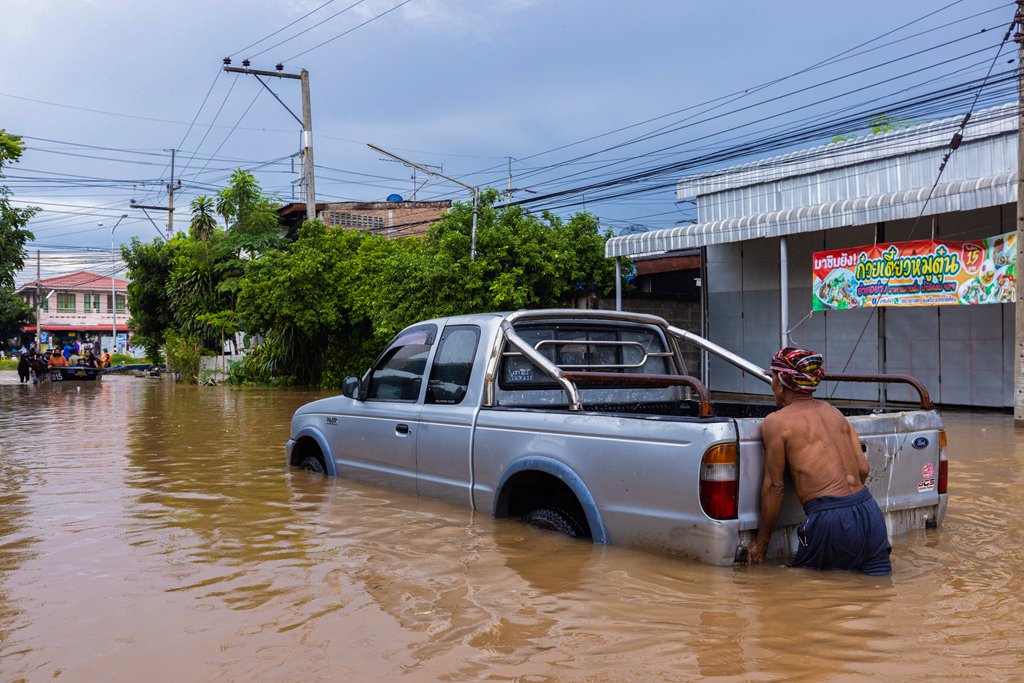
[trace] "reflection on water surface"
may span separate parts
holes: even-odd
[[[1016,521],[1024,515],[1024,449],[1007,416],[949,413],[951,503],[944,528],[896,539],[892,580],[773,567],[722,569],[565,539],[483,514],[341,480],[320,478],[283,467],[283,446],[291,413],[316,392],[184,387],[157,380],[111,377],[98,384],[24,386],[3,372],[0,381],[0,665],[5,680],[262,680],[502,680],[551,681],[684,680],[704,676],[741,680],[856,678],[1013,679],[1024,661],[1018,597],[1022,592],[1022,534]]]

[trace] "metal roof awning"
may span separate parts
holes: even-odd
[[[844,200],[660,230],[614,237],[606,242],[605,257],[633,257],[706,246],[836,228],[915,218],[923,214],[930,215],[989,207],[1016,202],[1017,172],[1010,172],[937,185],[933,192],[927,187]]]

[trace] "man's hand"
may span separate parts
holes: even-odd
[[[767,542],[763,543],[756,539],[747,544],[747,564],[750,565],[759,564],[763,563],[766,557],[767,547]]]

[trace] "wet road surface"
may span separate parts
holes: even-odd
[[[465,509],[285,468],[282,452],[292,411],[320,392],[176,386],[166,381],[113,376],[95,384],[20,386],[14,372],[0,377],[0,680],[123,681],[392,681],[654,681],[714,677],[724,680],[1007,680],[1024,678],[1024,619],[1021,615],[1024,497],[1024,431],[1017,436],[1007,415],[946,412],[950,460],[950,502],[944,528],[894,539],[894,577],[882,580],[837,572],[822,573],[778,567],[714,568],[631,550],[576,542]]]

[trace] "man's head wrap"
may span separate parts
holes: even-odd
[[[770,367],[771,371],[777,373],[780,381],[784,386],[798,393],[810,394],[814,392],[824,375],[822,355],[794,347],[786,347],[777,352],[773,358]]]

